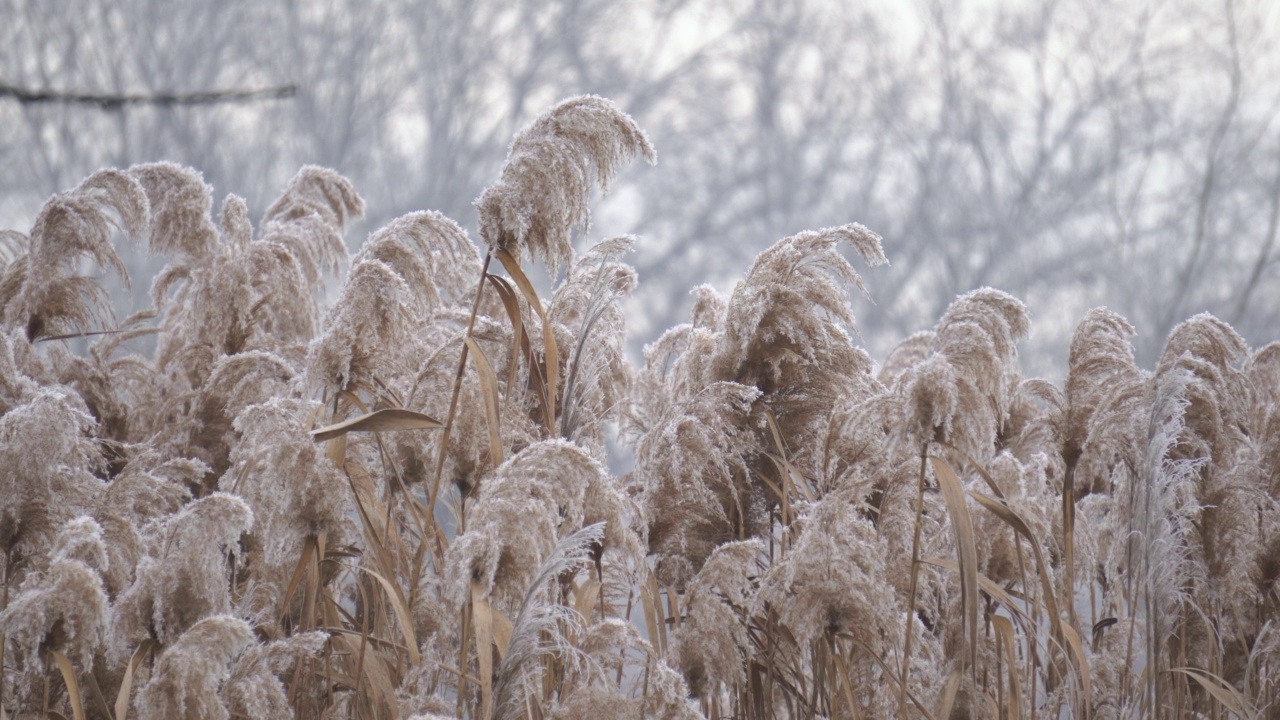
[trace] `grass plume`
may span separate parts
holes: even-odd
[[[460,225],[435,211],[412,212],[375,231],[349,256],[346,232],[365,204],[348,180],[327,168],[303,167],[254,226],[245,200],[230,194],[218,207],[198,171],[165,162],[101,171],[48,201],[29,230],[0,232],[0,716],[133,718],[648,718],[1273,717],[1280,698],[1280,344],[1253,350],[1226,322],[1200,314],[1173,328],[1156,368],[1137,366],[1129,321],[1102,307],[1086,312],[1070,344],[1065,384],[1023,375],[1017,345],[1032,329],[1030,309],[1008,293],[983,287],[959,296],[932,328],[911,335],[878,362],[860,347],[855,323],[868,289],[846,254],[874,268],[887,262],[883,239],[858,223],[793,233],[759,255],[730,293],[696,287],[690,317],[647,347],[638,368],[627,359],[624,299],[640,281],[626,254],[645,251],[643,237],[591,241],[590,202],[630,160],[656,158],[646,134],[612,102],[587,95],[559,103],[517,135],[498,179],[477,201],[481,250]],[[121,242],[140,242],[169,262],[151,282],[150,304],[118,320],[90,266],[128,279],[116,249]],[[609,469],[613,441],[634,452],[634,468],[620,476]],[[541,261],[553,275],[550,292],[539,292],[525,270]],[[136,353],[128,340],[147,334],[156,344]],[[80,351],[66,337],[90,333]]]

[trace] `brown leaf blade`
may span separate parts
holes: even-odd
[[[499,399],[496,375],[488,359],[474,339],[467,337],[465,341],[476,363],[484,401],[488,430],[489,447],[491,460],[495,468],[501,465],[504,459],[504,454],[501,441]]]
[[[132,686],[133,677],[136,669],[145,655],[150,650],[152,643],[150,639],[141,643],[133,654],[127,666],[114,707],[115,713],[115,720],[126,720]]]
[[[937,717],[942,718],[950,718],[953,710],[962,678],[962,673],[959,667],[954,667],[949,674],[940,697]]]
[[[385,408],[311,431],[312,438],[316,442],[327,441],[354,432],[365,432],[418,429],[435,429],[443,427],[442,423],[428,415],[401,408]]]
[[[957,475],[948,463],[938,457],[929,457],[939,483],[947,510],[952,519],[956,539],[962,589],[963,610],[965,614],[964,625],[968,648],[968,661],[971,668],[975,667],[978,631],[978,615],[980,606],[976,541],[970,516],[967,507],[965,491]]]
[[[1051,635],[1056,638],[1060,633],[1061,624],[1056,596],[1053,591],[1051,570],[1043,555],[1038,539],[1033,535],[1029,526],[1017,512],[1004,503],[977,491],[970,491],[969,495],[976,501],[1026,538],[1029,542],[1037,564],[1037,574],[1041,582],[1043,598],[1051,625]]]
[[[510,284],[505,278],[490,274],[486,274],[486,278],[498,294],[510,321],[512,326],[512,346],[510,352],[509,373],[507,382],[508,392],[515,386],[515,379],[518,366],[518,361],[521,356],[522,344],[527,346],[527,339],[523,325],[523,319],[515,289]]]
[[[547,420],[549,429],[553,427],[556,414],[556,395],[559,385],[559,356],[558,345],[549,319],[533,286],[514,257],[504,249],[498,249],[494,253],[524,295],[529,304],[538,315],[542,322],[544,350],[546,362],[546,385],[549,410]]]
[[[360,568],[376,580],[383,588],[391,603],[401,629],[412,664],[417,665],[421,663],[421,657],[414,631],[411,614],[399,588],[382,575],[369,568]]]
[[[83,705],[83,700],[79,688],[74,669],[69,659],[59,651],[51,650],[50,654],[62,675],[66,685],[75,720],[85,720],[86,716]]]
[[[1259,717],[1260,713],[1240,691],[1218,675],[1191,667],[1180,667],[1171,669],[1167,672],[1183,674],[1194,680],[1199,684],[1232,713],[1242,718],[1252,718]]]
[[[1084,700],[1084,706],[1088,708],[1092,707],[1092,686],[1091,675],[1088,663],[1088,657],[1084,651],[1082,643],[1078,633],[1070,624],[1065,623],[1060,625],[1062,635],[1074,661]]]
[[[479,717],[487,718],[492,716],[493,702],[493,661],[494,625],[493,615],[487,594],[480,582],[473,580],[471,584],[472,617],[476,638],[477,658],[479,667],[481,698],[481,711]]]
[[[1007,669],[1008,685],[1008,697],[1006,703],[1006,709],[1008,720],[1020,720],[1021,704],[1021,679],[1018,674],[1014,629],[1012,619],[999,615],[991,615],[991,622],[1003,646],[1003,659]]]

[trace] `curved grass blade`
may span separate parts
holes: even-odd
[[[75,720],[85,720],[86,717],[82,698],[74,669],[69,659],[59,651],[51,650],[49,655],[54,661],[63,677],[71,704]]]
[[[1199,684],[1232,713],[1241,718],[1255,718],[1260,717],[1260,713],[1244,695],[1232,685],[1216,674],[1190,667],[1181,667],[1171,669],[1166,672],[1182,674],[1194,680]]]
[[[412,616],[398,588],[380,574],[373,570],[362,566],[361,569],[380,583],[384,589],[391,603],[405,639],[405,644],[414,665],[421,664],[421,657],[415,637],[412,621]]]
[[[559,356],[558,345],[549,319],[533,286],[521,268],[517,260],[505,250],[499,249],[494,253],[524,295],[532,308],[538,315],[542,322],[546,374],[545,383],[548,403],[547,424],[548,430],[553,431],[556,414],[556,392],[559,386]]]
[[[501,465],[504,459],[500,433],[500,409],[496,375],[488,359],[474,339],[467,337],[464,341],[475,358],[484,401],[487,420],[491,462],[495,468]]]
[[[351,432],[365,432],[416,429],[436,429],[444,426],[439,421],[427,415],[402,408],[385,408],[318,429],[310,431],[314,441],[321,442],[333,439]]]
[[[153,641],[148,639],[143,641],[134,652],[127,666],[114,707],[115,713],[115,720],[126,720],[132,686],[133,676],[137,668],[146,654],[152,647]]]
[[[956,539],[962,589],[962,605],[965,618],[964,626],[968,649],[969,668],[976,670],[979,602],[976,540],[965,500],[966,495],[958,477],[950,465],[940,458],[930,457],[948,512],[952,519]]]
[[[507,383],[507,392],[511,393],[515,385],[515,380],[522,347],[529,345],[523,325],[523,317],[515,290],[505,278],[487,273],[486,278],[497,292],[512,325],[512,345],[509,355],[509,371]]]

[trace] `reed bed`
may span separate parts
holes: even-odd
[[[304,167],[254,227],[242,198],[228,196],[214,215],[212,192],[195,170],[166,163],[102,170],[47,202],[29,232],[0,234],[0,718],[900,718],[1280,718],[1280,343],[1253,350],[1225,322],[1200,314],[1175,327],[1154,370],[1135,365],[1127,320],[1101,307],[1088,312],[1074,332],[1064,386],[1022,376],[1016,346],[1032,327],[1026,306],[1002,291],[984,287],[957,298],[932,329],[913,334],[877,363],[857,345],[851,292],[866,292],[858,268],[888,262],[879,236],[857,224],[796,233],[760,254],[728,296],[700,286],[690,318],[647,347],[640,368],[628,362],[622,299],[636,287],[631,237],[606,238],[575,254],[573,236],[589,236],[590,197],[630,161],[656,159],[645,133],[608,100],[586,96],[560,103],[516,136],[500,178],[477,200],[480,242],[440,213],[413,212],[376,231],[349,257],[344,227],[364,210],[356,188],[332,170]],[[151,306],[118,319],[99,275],[129,279],[114,242],[137,242],[170,263],[151,281]],[[605,463],[613,434],[634,449],[634,470],[617,477]],[[526,272],[541,263],[557,281],[541,295]]]

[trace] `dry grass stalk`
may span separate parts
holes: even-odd
[[[506,718],[1263,717],[1280,704],[1280,632],[1280,344],[1252,351],[1228,325],[1203,314],[1176,327],[1154,371],[1138,369],[1128,339],[1135,328],[1104,308],[1088,312],[1072,340],[1065,386],[1022,376],[1016,345],[1031,327],[1025,306],[990,287],[959,296],[933,329],[908,337],[879,367],[857,345],[850,291],[866,289],[840,247],[874,266],[886,261],[879,237],[857,224],[792,235],[760,255],[729,295],[698,287],[691,317],[647,348],[641,368],[627,363],[622,299],[638,281],[623,259],[635,238],[604,240],[575,259],[570,238],[588,230],[591,192],[652,147],[634,122],[606,100],[586,96],[562,102],[518,135],[499,179],[478,201],[484,258],[459,226],[435,212],[410,213],[377,231],[348,259],[343,232],[364,201],[333,171],[304,167],[254,228],[243,200],[229,195],[214,220],[211,190],[195,171],[165,162],[100,172],[49,201],[28,233],[0,233],[0,716],[86,717]],[[118,323],[84,261],[126,277],[113,244],[126,235],[170,260],[152,284],[152,304]],[[606,468],[605,444],[616,421],[637,453],[634,472],[618,478]],[[568,272],[541,298],[521,265],[533,259]],[[128,354],[129,339],[154,333],[153,353]],[[92,334],[86,353],[73,354],[59,338]],[[339,294],[326,300],[325,289],[347,267]]]

